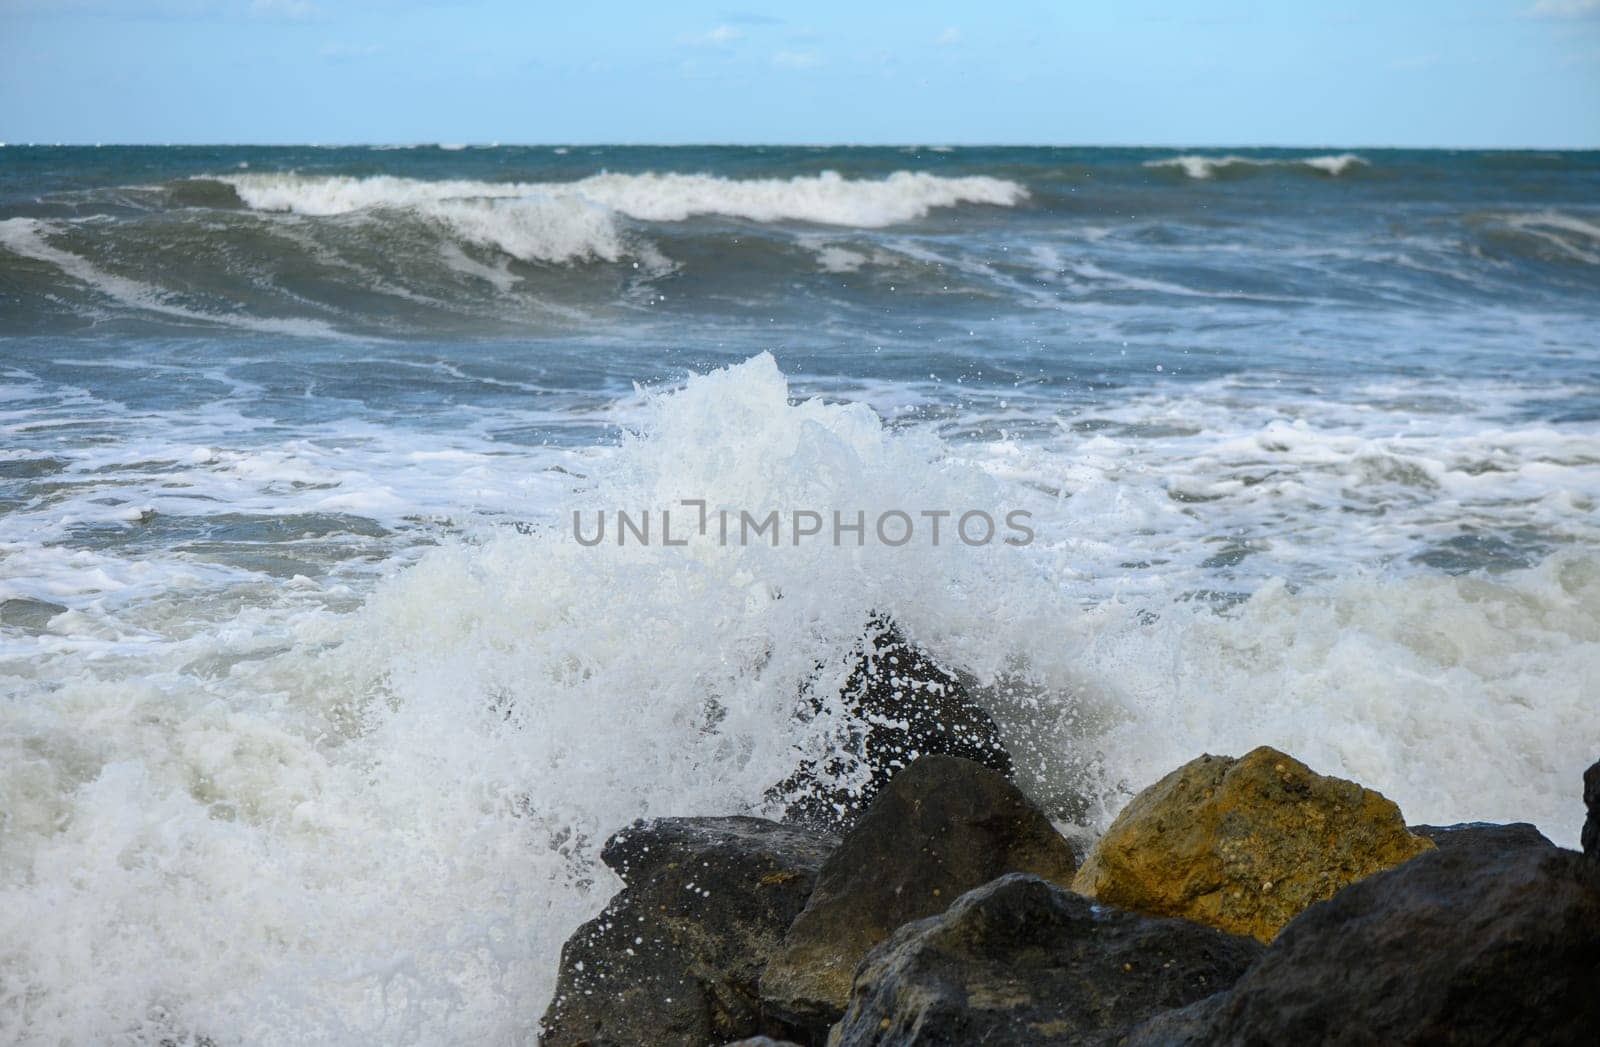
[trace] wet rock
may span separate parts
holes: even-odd
[[[1587,810],[1587,818],[1582,830],[1581,841],[1584,853],[1593,860],[1600,861],[1600,761],[1599,760],[1584,773],[1584,799]]]
[[[1256,941],[1180,920],[1153,918],[1102,906],[1032,876],[1011,875],[962,896],[946,913],[905,926],[870,954],[857,975],[847,1011],[830,1040],[830,1047],[1019,1047],[1037,1045],[1111,1045],[1150,1017],[1206,999],[1233,984],[1263,949]]]
[[[1202,755],[1135,796],[1092,850],[1073,883],[1074,890],[1106,903],[1153,915],[1180,917],[1267,942],[1296,915],[1351,883],[1432,849],[1433,842],[1408,832],[1397,806],[1379,794],[1352,782],[1316,774],[1300,762],[1270,747],[1260,747],[1240,759]]]
[[[1593,1045],[1600,1026],[1600,867],[1574,852],[1552,847],[1525,847],[1502,850],[1447,846],[1352,885],[1294,920],[1217,1008],[1201,1042],[1208,1044],[1452,1045],[1470,1047],[1504,1044]]]
[[[1063,886],[1070,883],[1076,867],[1074,852],[1049,821],[1022,793],[997,773],[973,762],[949,756],[924,756],[891,780],[823,866],[813,893],[762,976],[761,991],[769,1012],[816,1039],[840,1016],[849,997],[852,975],[868,950],[906,922],[939,913],[961,894],[1009,872],[1031,873]]]
[[[1441,826],[1419,825],[1408,827],[1412,833],[1430,840],[1440,849],[1467,848],[1499,854],[1522,848],[1555,846],[1531,823],[1510,823],[1506,824],[1475,822]]]
[[[578,929],[563,947],[556,991],[542,1022],[541,1045],[602,1047],[704,1047],[774,1030],[763,1023],[757,988],[763,968],[807,898],[835,838],[753,817],[663,819],[638,823],[612,837],[602,852],[604,860],[627,884],[601,914]]]
[[[963,679],[904,638],[893,622],[879,618],[870,623],[839,696],[850,720],[826,761],[805,763],[773,791],[788,804],[786,819],[831,831],[847,829],[891,778],[919,756],[934,754],[955,756],[974,761],[1009,777],[1013,765],[994,720],[972,697]],[[843,781],[857,781],[853,788],[833,784]]]

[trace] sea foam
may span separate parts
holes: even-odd
[[[1497,578],[1360,575],[1309,590],[1271,583],[1225,614],[1179,592],[1079,601],[1081,534],[1046,534],[1034,547],[838,548],[825,545],[580,548],[559,525],[444,542],[359,601],[335,579],[267,579],[206,603],[183,592],[129,605],[117,623],[69,611],[35,645],[0,662],[25,699],[0,703],[0,790],[7,814],[0,854],[0,1032],[10,1043],[149,1042],[193,1032],[248,1043],[526,1042],[550,992],[560,942],[619,885],[596,858],[604,837],[637,816],[771,811],[765,790],[799,759],[825,750],[845,721],[842,708],[798,719],[804,687],[824,697],[843,679],[848,649],[870,611],[889,610],[917,641],[972,675],[1017,752],[1023,785],[1057,811],[1101,828],[1132,792],[1195,755],[1272,744],[1389,794],[1413,821],[1530,819],[1563,844],[1577,835],[1577,777],[1599,724],[1590,691],[1600,668],[1600,562],[1576,551]],[[631,432],[618,448],[587,451],[562,509],[666,505],[701,497],[713,505],[855,507],[1021,504],[1048,514],[1051,496],[918,430],[894,431],[864,404],[799,401],[769,355],[622,403]],[[1119,499],[1082,484],[1072,518],[1113,534]]]
[[[1146,167],[1176,167],[1192,179],[1209,179],[1230,169],[1244,169],[1270,167],[1298,167],[1332,176],[1337,176],[1368,164],[1367,159],[1352,153],[1341,153],[1306,157],[1278,158],[1251,157],[1238,155],[1212,156],[1189,154],[1144,162]]]
[[[526,260],[557,262],[586,259],[617,260],[627,249],[619,218],[645,222],[676,222],[711,214],[765,223],[790,222],[874,229],[924,218],[934,209],[970,204],[1010,207],[1027,198],[1027,190],[1017,183],[984,176],[952,178],[901,171],[882,179],[847,179],[833,172],[782,179],[738,179],[682,173],[600,174],[572,182],[510,183],[457,180],[432,181],[384,176],[362,178],[287,174],[239,174],[212,178],[230,185],[250,209],[325,216],[399,209],[413,211],[442,222],[468,241],[497,247]]]

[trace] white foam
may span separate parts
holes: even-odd
[[[1264,158],[1235,155],[1215,156],[1188,154],[1145,162],[1145,167],[1175,167],[1181,169],[1189,178],[1206,179],[1214,177],[1218,172],[1231,167],[1281,167],[1304,166],[1336,177],[1354,168],[1368,165],[1367,159],[1352,153],[1343,153],[1293,158]]]
[[[1110,771],[1107,816],[1134,791],[1201,752],[1237,754],[1267,743],[1296,755],[1318,770],[1361,781],[1395,799],[1411,823],[1532,821],[1556,842],[1573,847],[1582,819],[1580,783],[1600,720],[1593,698],[1594,681],[1600,678],[1600,556],[1572,551],[1494,580],[1469,576],[1358,577],[1297,594],[1281,583],[1266,585],[1237,611],[1224,616],[1174,605],[1155,624],[1134,626],[1109,605],[1094,612],[1105,623],[1091,648],[1094,668],[1115,694],[1116,725],[1096,742]]]
[[[383,176],[365,177],[246,174],[220,176],[251,209],[324,216],[398,209],[416,212],[444,223],[466,241],[496,247],[518,258],[549,262],[595,259],[611,261],[642,250],[629,245],[618,218],[655,222],[676,222],[703,215],[719,215],[761,222],[794,221],[863,228],[883,227],[922,218],[932,210],[966,203],[1011,206],[1026,198],[1028,192],[1017,183],[986,177],[949,178],[901,171],[880,180],[848,180],[832,172],[786,179],[737,180],[698,174],[602,174],[567,183],[503,183],[456,180],[431,181]]]
[[[1092,435],[1063,424],[1060,445],[946,445],[924,429],[890,429],[863,403],[799,402],[766,355],[668,391],[624,398],[612,411],[640,428],[618,448],[571,453],[566,474],[535,473],[551,459],[454,432],[402,447],[358,427],[333,440],[246,451],[224,445],[222,419],[181,447],[101,447],[76,470],[83,483],[154,454],[176,466],[127,504],[199,512],[208,495],[253,511],[367,498],[380,519],[472,506],[659,507],[689,497],[748,507],[1028,506],[1039,514],[1041,541],[1029,549],[799,547],[578,547],[560,525],[524,534],[499,528],[394,561],[375,590],[358,575],[223,578],[181,558],[73,551],[11,530],[0,537],[17,592],[48,594],[29,580],[107,567],[107,587],[61,594],[73,607],[39,636],[5,635],[0,677],[18,699],[0,702],[0,943],[0,1040],[27,1043],[151,1042],[190,1030],[247,1043],[525,1042],[549,995],[560,942],[618,886],[595,856],[605,835],[637,816],[762,810],[764,790],[802,755],[822,750],[838,720],[795,723],[796,692],[821,663],[824,693],[843,676],[842,656],[870,609],[891,609],[913,635],[986,685],[1008,732],[1031,742],[1022,778],[1040,796],[1088,789],[1102,826],[1129,792],[1203,751],[1236,752],[1267,742],[1389,793],[1413,821],[1529,818],[1563,844],[1576,839],[1578,778],[1600,724],[1591,688],[1600,670],[1600,566],[1588,537],[1538,567],[1493,579],[1349,571],[1297,589],[1269,581],[1225,615],[1183,597],[1198,578],[1184,546],[1207,539],[1194,505],[1215,506],[1215,534],[1296,499],[1303,517],[1328,493],[1368,484],[1402,516],[1426,499],[1490,497],[1473,463],[1509,470],[1536,519],[1585,526],[1575,503],[1558,515],[1553,489],[1585,498],[1598,462],[1592,432],[1502,428],[1472,445],[1465,412],[1441,411],[1436,431],[1366,439],[1390,427],[1371,406],[1306,397],[1306,425],[1276,424],[1250,396],[1133,402]],[[1124,586],[1116,559],[1162,551],[1184,562]],[[1204,503],[1171,499],[1168,483],[1186,484]],[[1136,440],[1132,430],[1160,423],[1173,435]],[[1097,771],[1087,782],[1066,773],[1085,761]],[[1370,401],[1413,391],[1366,389]]]

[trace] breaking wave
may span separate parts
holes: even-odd
[[[1369,165],[1367,160],[1353,152],[1305,157],[1279,158],[1251,157],[1231,154],[1220,157],[1188,154],[1145,162],[1144,166],[1154,168],[1177,168],[1190,179],[1210,179],[1222,174],[1265,168],[1297,168],[1330,176],[1338,176]]]
[[[1591,684],[1600,668],[1600,564],[1578,551],[1500,578],[1358,577],[1312,592],[1269,584],[1231,613],[1154,597],[1082,608],[1064,589],[1075,545],[1059,532],[1029,551],[944,545],[857,551],[820,545],[581,548],[563,530],[503,531],[438,547],[352,607],[336,581],[267,579],[208,606],[171,597],[58,612],[36,645],[16,644],[0,667],[31,693],[0,705],[0,788],[7,814],[0,860],[0,1038],[29,1044],[154,1042],[200,1032],[223,1044],[524,1042],[548,998],[560,944],[618,885],[596,856],[604,836],[637,816],[765,810],[764,790],[828,738],[795,716],[800,688],[822,668],[821,692],[842,681],[849,646],[872,610],[891,607],[912,636],[976,679],[1016,751],[1025,785],[1039,797],[1079,796],[1079,817],[1101,828],[1128,794],[1202,751],[1237,753],[1266,742],[1388,793],[1412,820],[1530,819],[1563,844],[1576,836],[1575,784],[1597,724]],[[719,505],[892,506],[1049,502],[1025,485],[1007,485],[927,432],[891,430],[863,403],[797,402],[772,357],[764,355],[636,403],[639,430],[619,447],[586,456],[590,477],[569,495],[578,505],[663,505],[691,496]]]
[[[1010,207],[1027,198],[1027,190],[1017,183],[984,176],[953,178],[901,171],[882,179],[847,179],[833,172],[782,179],[740,180],[708,175],[670,173],[600,174],[572,182],[506,183],[460,180],[431,181],[387,176],[366,177],[242,174],[205,179],[229,185],[250,209],[320,216],[408,209],[446,224],[467,241],[499,247],[524,260],[560,262],[583,258],[615,261],[627,253],[620,218],[646,222],[678,222],[700,216],[722,216],[766,223],[789,221],[857,228],[880,228],[923,218],[935,209],[970,204]]]

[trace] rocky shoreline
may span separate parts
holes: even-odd
[[[556,991],[540,1027],[545,1047],[772,1047],[963,1047],[969,1045],[1453,1044],[1600,1043],[1600,762],[1583,777],[1583,854],[1554,846],[1530,825],[1407,826],[1396,804],[1359,784],[1318,774],[1291,756],[1263,746],[1238,758],[1202,755],[1138,794],[1085,855],[1009,780],[1010,763],[991,720],[966,694],[960,679],[877,621],[842,697],[870,715],[838,757],[865,784],[844,795],[814,766],[791,774],[785,822],[749,817],[668,818],[636,823],[611,837],[602,856],[626,886],[564,945]]]

